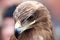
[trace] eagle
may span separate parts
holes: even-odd
[[[46,7],[46,6],[41,3],[42,2],[32,1],[25,1],[23,2],[17,6],[13,14],[13,17],[15,21],[15,36],[14,34],[11,38],[11,40],[55,40],[54,37],[53,27],[51,19],[50,13]]]

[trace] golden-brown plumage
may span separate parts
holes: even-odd
[[[51,19],[51,17],[48,10],[47,9],[44,5],[38,2],[34,1],[28,1],[24,2],[19,5],[18,6],[15,11],[13,15],[16,21],[19,20],[20,20],[21,25],[23,21],[24,24],[23,20],[27,19],[25,18],[28,17],[30,18],[29,21],[33,19],[34,20],[36,20],[36,22],[28,27],[28,28],[21,33],[22,34],[18,36],[17,39],[18,40],[54,40],[54,36],[52,24]],[[32,16],[28,16],[30,14],[31,15],[32,13],[33,17],[31,19],[30,17]],[[14,38],[11,38],[11,40],[15,40],[15,36]],[[30,27],[31,27],[31,28],[30,29]]]

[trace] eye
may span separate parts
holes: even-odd
[[[30,22],[35,20],[34,15],[30,16],[27,20]]]
[[[35,15],[32,15],[28,18],[26,18],[21,21],[22,26],[25,25],[27,25],[35,20]]]

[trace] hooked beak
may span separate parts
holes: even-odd
[[[31,27],[28,27],[32,25],[37,21],[35,20],[29,23],[26,23],[22,26],[19,20],[18,20],[15,25],[15,34],[18,36],[23,32]]]

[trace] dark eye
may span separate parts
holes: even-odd
[[[30,23],[31,22],[35,20],[35,15],[31,15],[33,16],[31,16],[27,19]]]
[[[21,22],[22,25],[31,23],[32,22],[36,19],[35,16],[35,14],[33,14],[29,16],[28,15],[24,17],[26,18],[22,17],[25,19],[21,20],[20,18]]]

